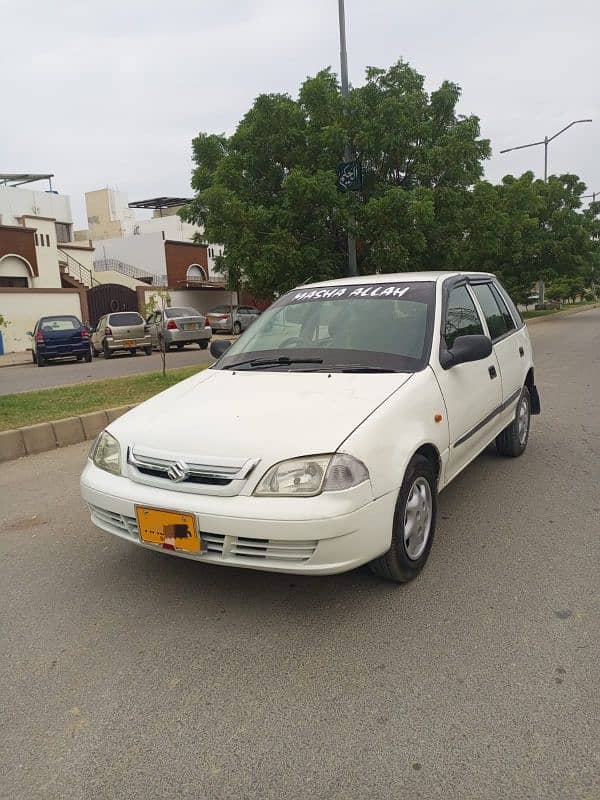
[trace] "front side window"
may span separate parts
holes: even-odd
[[[219,362],[217,368],[231,368],[241,363],[249,363],[253,360],[278,360],[282,362],[268,367],[292,369],[295,362],[300,369],[357,370],[364,369],[412,372],[424,368],[430,351],[435,297],[435,283],[427,281],[390,283],[299,288],[287,294],[257,318],[247,333],[230,348]]]
[[[474,303],[465,285],[452,289],[449,293],[444,329],[444,337],[447,348],[451,349],[457,337],[467,335],[484,335],[482,324]]]
[[[476,284],[472,286],[473,291],[480,305],[486,320],[492,342],[498,339],[516,327],[506,307],[501,308],[498,300],[492,291],[490,283]]]

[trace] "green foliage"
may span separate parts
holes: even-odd
[[[328,68],[303,82],[296,100],[285,94],[261,94],[230,136],[200,133],[193,142],[195,200],[180,212],[184,219],[203,226],[205,240],[223,243],[226,251],[215,266],[235,289],[242,279],[255,294],[270,296],[307,281],[333,278],[347,274],[347,233],[350,227],[356,238],[360,273],[462,268],[499,272],[516,300],[524,302],[539,276],[549,281],[590,271],[600,230],[592,211],[579,212],[583,184],[573,174],[550,178],[547,184],[526,173],[518,179],[508,175],[498,186],[482,180],[482,162],[491,154],[489,142],[481,137],[478,117],[457,115],[460,87],[447,81],[429,95],[424,89],[424,77],[401,60],[386,70],[367,67],[364,85],[351,89],[347,102],[342,99],[336,75]],[[336,172],[347,138],[363,171],[363,192],[342,194],[336,188]]]

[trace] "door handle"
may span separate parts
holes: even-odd
[[[497,376],[497,372],[495,366],[491,365],[488,369],[489,375],[490,375],[490,379],[494,380]]]
[[[525,352],[523,347],[521,346],[519,346],[519,353],[521,357],[524,357],[524,352]]]

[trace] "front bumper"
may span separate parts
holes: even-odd
[[[329,493],[313,498],[269,498],[212,496],[175,492],[135,483],[127,478],[110,475],[88,461],[81,478],[82,497],[90,509],[92,522],[101,529],[148,549],[161,549],[140,541],[136,516],[136,504],[196,515],[199,532],[207,550],[199,555],[162,550],[173,555],[213,564],[296,574],[333,574],[348,571],[377,558],[390,548],[396,492],[372,500],[370,485],[363,485],[345,492]]]
[[[212,335],[212,330],[210,326],[206,326],[195,330],[165,330],[164,334],[166,344],[168,345],[180,343],[185,343],[196,342],[204,340],[210,340]]]
[[[107,343],[109,350],[118,350],[129,349],[134,347],[138,348],[151,347],[151,337],[149,333],[147,336],[128,339],[115,339],[111,337],[105,337],[104,341]],[[125,344],[125,342],[131,342],[134,344]]]

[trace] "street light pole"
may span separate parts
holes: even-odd
[[[541,145],[544,145],[544,182],[547,183],[548,173],[548,144],[570,128],[576,124],[592,122],[592,119],[582,119],[573,121],[549,138],[546,134],[543,140],[527,144],[504,149],[499,152],[502,154],[513,151]],[[543,279],[539,278],[539,304],[543,306],[545,299],[545,287]]]
[[[348,69],[345,23],[345,11],[344,0],[338,0],[340,43],[341,87],[341,92],[344,99],[346,114],[347,108],[346,100],[349,94]],[[358,274],[357,266],[356,247],[356,241],[353,233],[349,230],[347,235],[348,247],[348,275],[353,276]],[[352,159],[352,152],[349,140],[346,140],[344,151],[344,161],[349,163]],[[354,218],[350,215],[349,220],[350,229],[354,226]]]

